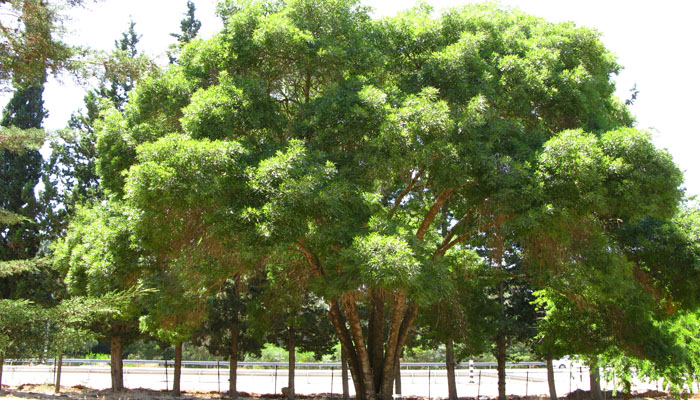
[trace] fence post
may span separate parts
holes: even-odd
[[[220,395],[221,390],[220,389],[220,362],[221,361],[217,360],[217,384],[218,390],[217,390]]]
[[[279,366],[275,365],[274,386],[274,393],[275,395],[277,393],[276,389],[277,385],[277,381],[278,367]]]
[[[572,391],[572,388],[573,372],[570,366],[569,367],[569,372],[570,376],[569,383],[569,393],[573,392]]]
[[[335,368],[331,367],[331,387],[330,391],[331,395],[331,400],[333,400],[333,387],[334,373],[334,369]]]
[[[469,383],[474,383],[474,363],[473,359],[470,359],[469,362],[469,370],[470,376]]]
[[[428,366],[428,399],[431,400],[431,368],[432,367]]]
[[[165,371],[166,385],[166,389],[164,390],[168,391],[169,386],[168,379],[168,372],[167,367],[168,369],[168,362],[166,358],[165,363]]]
[[[526,370],[526,381],[525,396],[528,396],[529,378],[529,370],[530,369]]]
[[[579,367],[580,379],[581,384],[583,382],[582,378],[583,380],[582,375],[582,366]]]
[[[482,372],[483,371],[479,370],[478,380],[477,393],[477,400],[478,400],[480,396],[480,392],[481,376]]]

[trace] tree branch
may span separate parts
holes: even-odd
[[[388,214],[388,218],[391,219],[395,213],[398,207],[403,199],[413,188],[415,184],[419,177],[424,173],[425,167],[421,167],[414,176],[410,179],[408,184],[406,188],[398,195],[391,209]]]
[[[456,188],[452,187],[442,191],[433,204],[416,233],[416,237],[421,241],[434,219],[440,209],[447,199],[452,195]]]

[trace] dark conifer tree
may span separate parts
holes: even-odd
[[[39,247],[38,226],[35,222],[38,211],[37,203],[34,190],[41,176],[42,157],[38,150],[31,150],[23,152],[12,152],[3,148],[0,153],[0,208],[23,216],[25,220],[21,223],[7,226],[0,225],[0,260],[28,259],[35,256]],[[43,106],[43,81],[34,84],[18,87],[5,109],[0,124],[4,127],[14,127],[22,129],[40,128],[43,119],[47,114]]]
[[[187,0],[187,11],[184,18],[180,22],[181,33],[171,33],[170,35],[176,38],[178,42],[170,46],[168,53],[170,63],[172,64],[177,62],[177,54],[182,46],[196,37],[201,27],[201,22],[195,16],[195,6],[193,1]]]

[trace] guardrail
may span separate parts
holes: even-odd
[[[181,365],[186,366],[206,367],[210,368],[221,367],[229,367],[229,361],[187,361],[183,360]],[[238,361],[238,368],[273,367],[288,367],[288,362],[254,362]],[[319,362],[312,363],[304,362],[299,362],[294,364],[296,368],[340,368],[342,363],[336,362],[327,363]],[[109,364],[112,362],[108,359],[63,359],[63,365],[84,364]],[[124,359],[122,362],[132,364],[144,364],[170,366],[174,364],[174,360],[142,360]],[[402,368],[406,369],[417,368],[443,368],[446,363],[416,363],[406,362],[400,364]],[[545,367],[545,362],[533,361],[535,362],[510,362],[506,363],[506,368],[522,368]],[[497,368],[497,362],[463,362],[455,365],[458,367],[469,368],[472,364],[474,368]],[[5,363],[10,365],[23,364],[36,364],[49,362],[52,360],[30,359],[19,359],[17,360],[5,360]]]

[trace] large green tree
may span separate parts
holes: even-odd
[[[167,248],[172,256],[230,258],[206,273],[226,277],[251,265],[283,258],[304,268],[315,294],[327,302],[330,319],[346,352],[358,399],[391,399],[397,360],[420,309],[439,299],[443,272],[456,269],[486,234],[519,244],[523,257],[536,268],[553,271],[569,263],[567,244],[576,234],[605,235],[617,222],[672,214],[680,197],[681,175],[666,153],[654,148],[648,135],[630,128],[632,121],[623,105],[613,95],[611,76],[620,70],[612,55],[604,48],[596,32],[568,24],[554,24],[519,12],[488,5],[466,6],[435,16],[423,5],[388,19],[372,20],[366,8],[351,0],[324,1],[292,0],[287,2],[219,3],[225,30],[208,41],[194,40],[183,48],[179,63],[139,84],[123,113],[110,115],[98,136],[99,167],[105,187],[127,198],[139,211],[137,225],[167,227],[154,233],[149,248]],[[162,243],[161,231],[180,239]],[[590,242],[603,250],[611,243]]]

